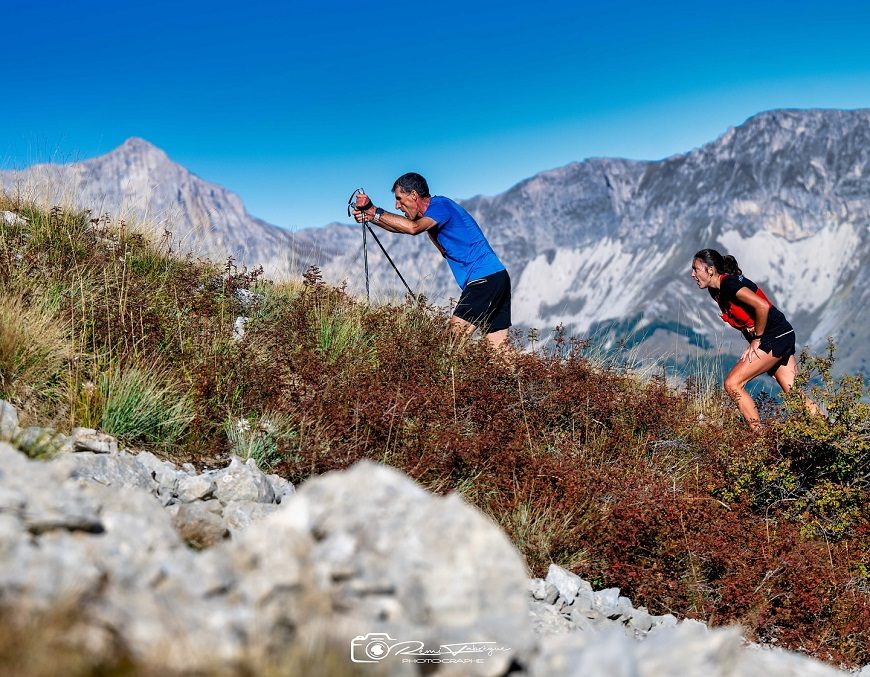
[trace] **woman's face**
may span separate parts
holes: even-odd
[[[715,268],[704,263],[702,260],[695,258],[692,263],[691,277],[695,280],[699,288],[704,289],[708,288],[715,274]]]

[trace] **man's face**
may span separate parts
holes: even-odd
[[[405,193],[402,188],[397,186],[394,193],[395,197],[395,203],[396,209],[400,210],[408,219],[415,220],[422,215],[423,211],[420,198],[415,190]]]

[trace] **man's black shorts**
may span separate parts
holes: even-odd
[[[511,326],[510,306],[511,302],[511,284],[509,276],[505,269],[482,278],[470,281],[463,290],[453,314],[457,317],[473,324],[485,334],[507,329]]]

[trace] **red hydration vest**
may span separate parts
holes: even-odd
[[[722,320],[738,330],[753,330],[755,325],[755,321],[748,311],[749,307],[739,301],[730,302],[727,307],[723,306],[721,301],[717,299],[720,309],[723,311],[721,315]],[[769,308],[772,304],[759,286],[754,292],[767,303]],[[728,275],[721,275],[720,280],[725,278]]]

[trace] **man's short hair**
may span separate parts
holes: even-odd
[[[426,198],[430,197],[428,184],[424,177],[416,173],[411,172],[401,175],[394,183],[391,192],[395,193],[397,188],[401,188],[402,191],[407,194],[414,190],[422,198]]]

